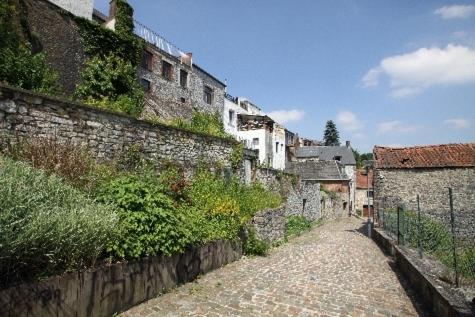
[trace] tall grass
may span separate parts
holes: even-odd
[[[54,175],[48,175],[43,171],[39,171],[23,163],[15,162],[0,155],[0,283],[5,284],[14,280],[25,279],[93,266],[100,255],[104,252],[106,245],[116,234],[117,215],[112,209],[105,205],[98,204]]]

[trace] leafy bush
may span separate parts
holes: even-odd
[[[287,217],[286,221],[285,230],[285,237],[287,238],[291,236],[298,236],[302,234],[302,233],[310,230],[312,225],[311,221],[310,221],[306,218],[303,216],[299,216],[293,215],[288,217]]]
[[[88,60],[82,74],[82,82],[76,89],[76,96],[82,99],[89,104],[101,108],[125,113],[137,117],[140,115],[143,109],[143,100],[144,94],[142,89],[136,78],[136,68],[130,61],[126,61],[115,54],[112,53],[104,57],[100,56],[95,56]]]
[[[26,164],[15,162],[10,159],[0,157],[0,241],[0,275],[4,284],[18,277],[25,278],[31,278],[41,275],[53,274],[67,270],[73,270],[93,266],[98,258],[102,255],[108,242],[116,236],[117,215],[109,206],[96,203],[77,190],[66,184],[59,178],[34,169]]]
[[[266,242],[257,238],[254,231],[249,229],[248,234],[249,232],[248,237],[243,247],[243,250],[244,254],[249,255],[266,256],[270,248],[270,245]]]
[[[159,254],[164,254],[168,255],[183,252],[192,239],[185,225],[184,217],[175,207],[172,199],[163,193],[163,187],[150,178],[132,174],[125,174],[104,184],[99,195],[102,201],[113,204],[117,207],[120,220],[119,224],[120,236],[110,244],[109,249],[113,256],[127,259]]]

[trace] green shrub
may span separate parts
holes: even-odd
[[[109,245],[109,250],[114,257],[128,259],[160,254],[170,255],[183,252],[192,239],[186,227],[184,218],[175,207],[172,199],[163,193],[163,188],[150,178],[132,174],[125,174],[102,185],[99,196],[102,201],[113,204],[117,207],[120,220],[119,224],[120,236]]]
[[[103,253],[107,243],[116,236],[117,215],[111,208],[106,205],[99,204],[87,198],[82,193],[68,185],[54,175],[50,176],[23,163],[14,162],[10,159],[0,157],[0,275],[5,283],[20,276],[22,279],[52,274],[68,270],[74,270],[92,266]]]
[[[293,215],[288,217],[287,217],[286,221],[285,230],[285,237],[287,238],[293,236],[298,236],[302,234],[302,233],[310,230],[312,225],[311,221],[309,221],[306,217],[302,216],[297,216]]]
[[[140,115],[143,109],[143,102],[144,94],[142,89],[136,78],[136,67],[129,61],[127,61],[112,53],[104,57],[102,56],[95,56],[88,60],[82,73],[82,83],[77,86],[76,91],[76,96],[91,105],[100,108],[125,113],[137,117]]]
[[[243,247],[243,250],[244,254],[249,255],[263,256],[267,255],[270,248],[270,245],[266,242],[257,238],[255,233],[253,230],[249,230],[248,233],[248,237]]]

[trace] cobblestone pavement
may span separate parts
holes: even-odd
[[[390,261],[373,242],[360,233],[363,221],[353,218],[346,218],[340,221],[324,224],[278,248],[274,248],[268,257],[244,258],[227,266],[207,274],[196,281],[180,287],[164,295],[148,301],[125,312],[122,316],[324,316],[422,316],[401,284],[397,274],[392,270]]]

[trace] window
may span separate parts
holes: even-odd
[[[153,54],[151,52],[144,50],[142,54],[141,64],[142,68],[152,71]]]
[[[188,74],[189,73],[184,70],[180,70],[180,83],[181,87],[186,88],[187,86]]]
[[[252,144],[254,148],[257,148],[259,145],[259,138],[253,138]]]
[[[369,192],[368,190],[366,196],[372,198],[373,196],[373,192],[371,189]]]
[[[145,92],[149,92],[151,89],[151,82],[149,80],[142,78],[141,80],[141,84]]]
[[[211,87],[205,86],[204,89],[204,102],[206,102],[208,104],[212,104],[212,100],[213,92]]]
[[[234,118],[235,112],[233,110],[229,110],[229,125],[233,126],[234,124]]]
[[[339,162],[341,161],[341,156],[335,156],[334,159],[335,160]]]
[[[165,61],[162,61],[162,76],[164,77],[168,80],[172,80],[172,65],[169,63]]]
[[[275,152],[278,153],[279,147],[279,142],[276,142]]]

